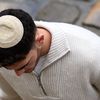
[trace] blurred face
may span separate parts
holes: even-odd
[[[38,33],[36,35],[35,40],[35,45],[26,56],[26,58],[15,63],[9,66],[6,66],[7,69],[14,70],[17,76],[18,75],[19,76],[23,74],[24,73],[28,73],[32,72],[36,65],[40,56],[44,53],[42,51],[44,40],[44,35],[42,34],[38,34],[41,33],[43,33],[43,29],[42,32],[41,31],[41,29],[38,29]]]
[[[28,73],[32,72],[36,65],[38,60],[38,56],[37,51],[36,49],[32,49],[26,56],[26,58],[13,64],[9,66],[5,66],[8,68],[6,69],[14,70],[17,76],[19,76],[23,74],[24,73]]]

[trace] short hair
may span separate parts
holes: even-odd
[[[12,15],[16,17],[22,22],[24,29],[24,34],[20,42],[14,46],[9,48],[1,48],[0,46],[0,65],[4,67],[8,65],[12,64],[26,57],[25,56],[27,53],[28,55],[28,53],[31,49],[34,44],[35,39],[36,27],[36,26],[31,16],[26,12],[20,9],[7,9],[0,12],[0,17],[6,15]]]

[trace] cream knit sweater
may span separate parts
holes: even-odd
[[[1,74],[5,79],[22,99],[23,100],[100,100],[100,50],[100,37],[95,34],[87,30],[80,27],[68,24],[62,23],[43,22],[39,21],[41,22],[35,22],[37,26],[39,26],[43,27],[47,29],[51,32],[52,36],[52,42],[51,47],[49,52],[46,56],[46,60],[44,62],[40,71],[40,75],[38,77],[35,73],[25,74],[20,77],[20,78],[16,76],[10,71],[8,71],[4,69],[0,71]]]
[[[49,60],[47,60],[49,64],[49,65],[41,74],[41,82],[47,94],[48,95],[56,97],[58,97],[62,100],[100,100],[100,56],[100,37],[93,33],[87,30],[77,26],[61,23],[46,23],[41,22],[42,25],[43,23],[43,27],[47,28],[52,34],[54,38],[53,39],[51,48],[49,56]],[[65,51],[64,49],[63,47],[65,47]]]

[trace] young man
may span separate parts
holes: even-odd
[[[30,15],[25,12],[21,10],[15,9],[8,9],[1,12],[0,13],[0,65],[5,68],[1,68],[0,73],[1,75],[5,80],[12,88],[13,89],[8,92],[13,93],[12,91],[16,91],[16,98],[19,94],[20,98],[20,99],[13,98],[15,100],[70,100],[100,100],[100,60],[99,62],[100,56],[100,37],[93,33],[81,27],[69,24],[63,23],[48,22],[36,21],[34,23]],[[2,89],[9,97],[10,98],[9,94]]]

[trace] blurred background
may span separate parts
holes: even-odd
[[[100,0],[0,0],[0,11],[1,11],[7,8],[18,8],[22,9],[26,11],[32,16],[34,20],[42,20],[47,21],[62,22],[74,24],[84,27],[94,32],[99,35],[100,35]]]

